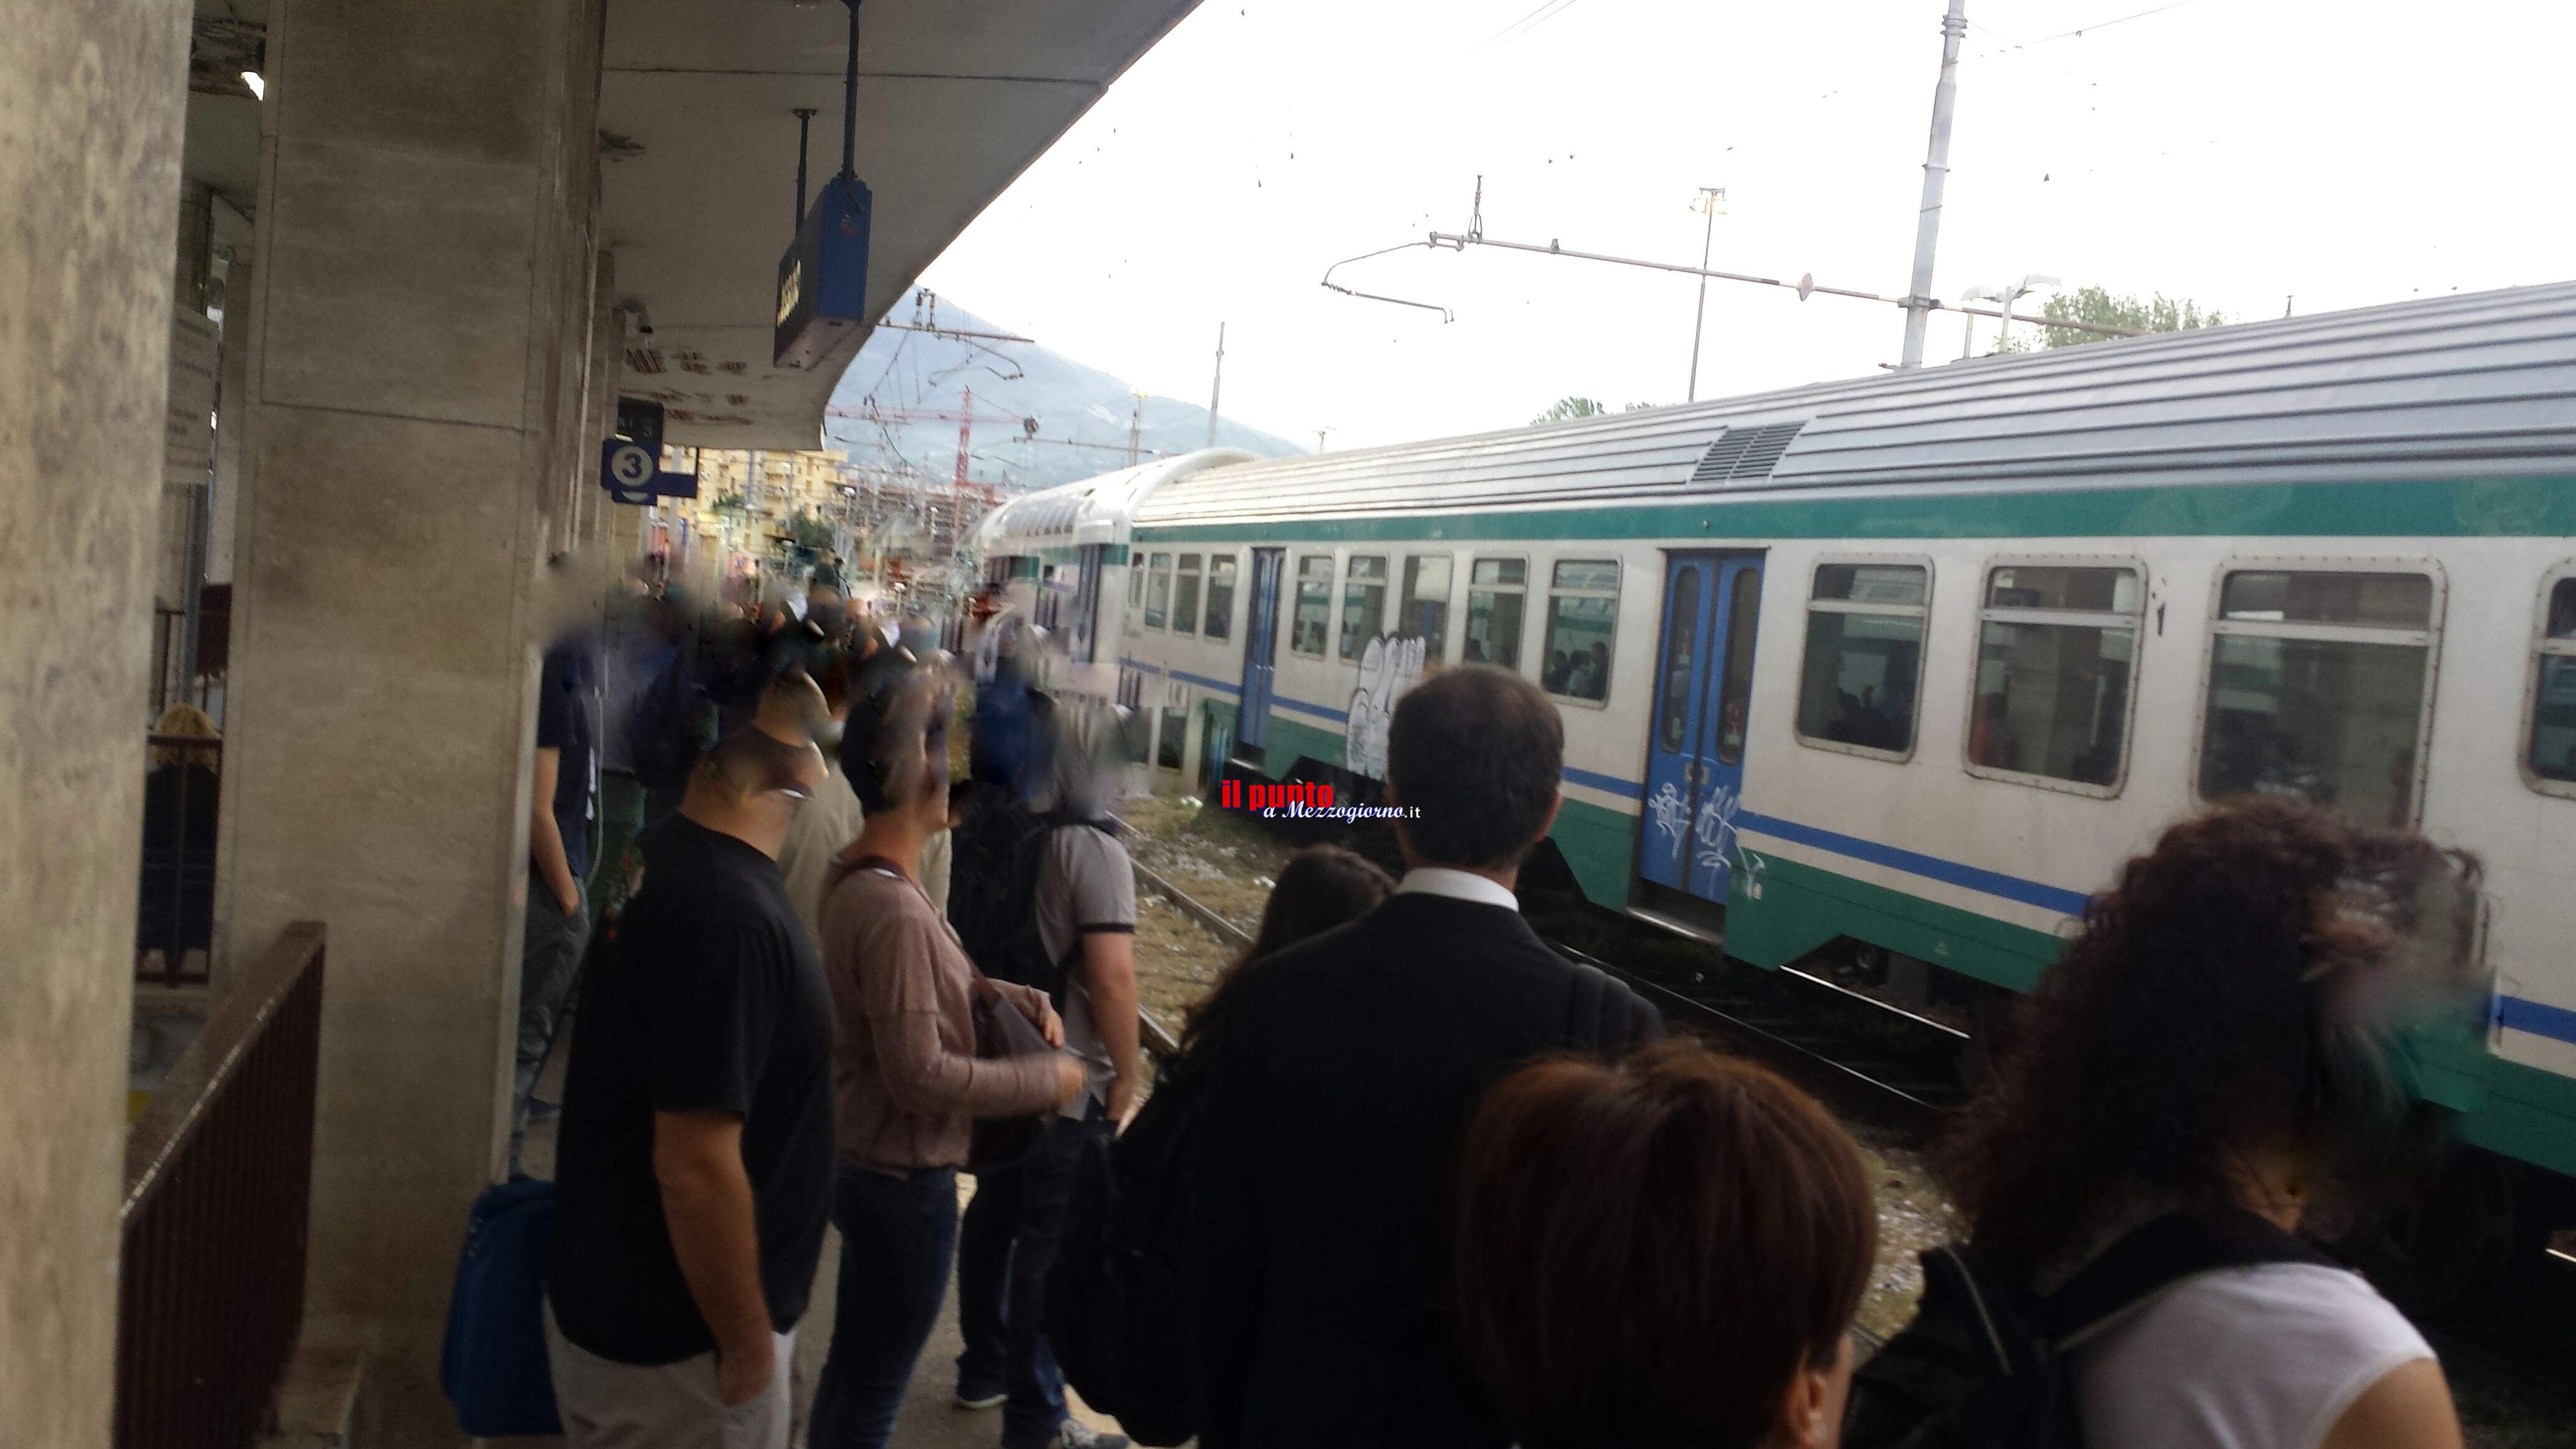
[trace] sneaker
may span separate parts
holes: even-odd
[[[1002,1405],[1007,1400],[1007,1390],[998,1382],[975,1380],[961,1380],[951,1400],[954,1406],[962,1410],[984,1410]]]
[[[1126,1436],[1096,1429],[1076,1419],[1068,1418],[1059,1425],[1056,1437],[1051,1442],[1051,1449],[1131,1449],[1131,1442]]]

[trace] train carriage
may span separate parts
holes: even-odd
[[[1425,672],[1475,661],[1519,671],[1559,703],[1567,723],[1566,803],[1549,847],[1593,903],[1722,942],[1728,954],[1770,968],[1848,942],[1995,988],[2026,989],[2050,963],[2091,889],[2197,802],[2248,790],[2297,795],[2477,850],[2489,864],[2488,953],[2499,983],[2485,1041],[2429,1050],[2427,1094],[2462,1113],[2467,1138],[2508,1157],[2576,1174],[2576,473],[2576,286],[2560,284],[2118,342],[1423,444],[1199,469],[1140,498],[1133,515],[1131,595],[1115,652],[1130,693],[1150,693],[1188,740],[1161,760],[1360,787],[1381,776],[1392,704]]]
[[[1016,497],[986,517],[978,529],[977,548],[983,562],[985,588],[1027,620],[1047,630],[1057,646],[1044,652],[1051,686],[1070,693],[1108,700],[1119,685],[1115,645],[1125,627],[1130,535],[1135,507],[1162,484],[1209,467],[1257,460],[1257,454],[1233,448],[1211,448]]]

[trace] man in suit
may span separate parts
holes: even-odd
[[[1642,1000],[1557,956],[1520,915],[1514,889],[1522,861],[1550,829],[1558,809],[1564,728],[1556,708],[1526,680],[1491,667],[1450,668],[1403,695],[1388,731],[1389,798],[1409,813],[1396,826],[1408,870],[1393,897],[1367,917],[1279,954],[1239,983],[1240,1005],[1209,1049],[1196,1247],[1206,1449],[1328,1444],[1340,1449],[1501,1449],[1507,1438],[1460,1368],[1437,1308],[1448,1245],[1440,1223],[1446,1164],[1480,1091],[1521,1060],[1569,1047],[1617,1053],[1660,1034],[1660,1022]]]

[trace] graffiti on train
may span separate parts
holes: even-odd
[[[1675,785],[1667,780],[1647,802],[1647,811],[1663,847],[1679,865],[1686,849],[1696,867],[1727,873],[1735,851],[1740,792],[1713,785],[1695,813]]]
[[[1389,633],[1372,638],[1365,647],[1360,664],[1360,682],[1350,698],[1346,743],[1347,766],[1354,774],[1382,780],[1385,776],[1388,730],[1397,700],[1421,679],[1426,656],[1425,640],[1420,636]]]

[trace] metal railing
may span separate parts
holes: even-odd
[[[167,759],[147,774],[136,944],[137,981],[157,985],[205,984],[210,978],[217,811],[223,746],[220,740],[155,734],[147,742]]]
[[[262,1431],[302,1324],[325,936],[321,923],[293,923],[235,987],[129,1131],[120,1259],[115,1442],[119,1449],[247,1449]]]

